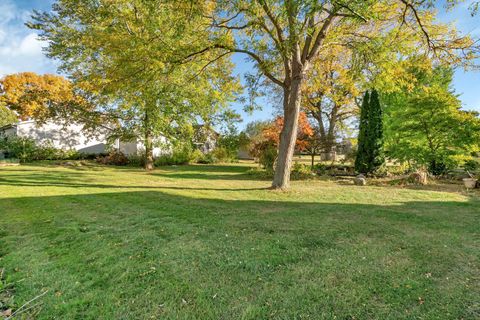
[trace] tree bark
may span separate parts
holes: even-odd
[[[313,170],[314,168],[315,154],[316,153],[312,153],[311,156],[311,169]]]
[[[285,190],[289,188],[290,184],[290,174],[297,136],[298,126],[298,121],[300,112],[301,96],[300,92],[303,79],[303,72],[298,72],[296,77],[292,78],[291,85],[284,87],[284,126],[281,131],[277,162],[274,177],[272,184],[272,188]]]
[[[150,122],[149,116],[147,111],[145,114],[144,124],[145,128],[145,142],[144,140],[145,148],[145,170],[150,171],[154,169],[153,147],[153,141],[151,132],[150,127]]]
[[[151,136],[149,130],[145,135],[145,170],[150,171],[154,169],[153,147],[153,140]]]

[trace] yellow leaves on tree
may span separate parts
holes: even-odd
[[[60,76],[50,74],[40,75],[30,72],[24,72],[5,76],[0,82],[0,102],[7,106],[11,110],[16,112],[21,120],[25,120],[30,118],[43,119],[48,118],[59,107],[64,108],[78,103],[81,99],[74,94],[71,82]]]

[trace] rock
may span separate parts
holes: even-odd
[[[8,318],[9,317],[12,315],[12,309],[8,308],[10,309],[7,309],[1,312],[1,315]]]
[[[428,176],[426,172],[422,171],[418,171],[413,173],[409,176],[408,181],[411,183],[423,185],[427,185],[428,183]]]
[[[471,189],[476,188],[478,181],[477,179],[471,178],[464,178],[463,180],[464,184],[467,189]]]
[[[358,176],[354,178],[354,184],[358,186],[365,186],[367,183],[366,179],[364,175],[361,174],[359,175]]]

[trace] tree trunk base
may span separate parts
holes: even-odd
[[[289,187],[290,186],[285,187],[272,185],[273,186],[268,187],[267,190],[279,191],[284,192],[288,191]]]

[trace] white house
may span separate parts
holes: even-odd
[[[91,137],[84,134],[82,125],[76,124],[65,125],[52,121],[48,121],[44,124],[38,125],[36,121],[32,120],[22,121],[15,124],[8,125],[0,128],[0,135],[9,137],[14,136],[22,138],[29,138],[34,140],[38,144],[51,144],[54,148],[69,150],[76,150],[82,153],[89,154],[97,154],[106,152],[107,148],[107,136],[106,132],[99,132]]]
[[[145,146],[142,140],[138,139],[131,141],[126,142],[121,140],[117,139],[114,146],[114,148],[126,155],[134,155],[134,154],[138,155],[145,154]],[[161,137],[153,139],[154,146],[153,151],[153,157],[157,158],[162,155],[171,153],[171,148],[168,143],[168,141],[165,137],[161,136]]]
[[[67,150],[75,150],[81,153],[88,154],[99,154],[108,152],[110,148],[107,140],[108,134],[108,130],[100,130],[94,135],[86,135],[81,124],[70,124],[66,125],[56,122],[48,121],[44,124],[39,124],[33,120],[28,120],[5,126],[0,128],[0,136],[27,138],[32,139],[39,145],[46,144],[50,144],[55,148]],[[127,142],[121,141],[117,139],[112,147],[127,155],[141,154],[145,152],[145,147],[142,141],[139,139]],[[166,137],[161,137],[153,140],[156,146],[153,151],[155,158],[170,151]]]

